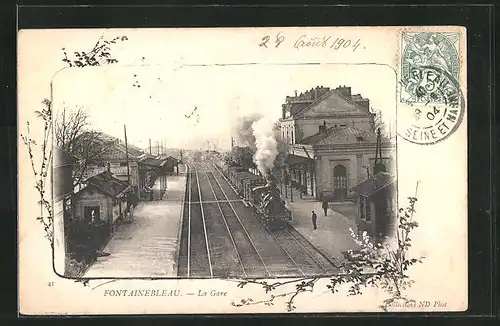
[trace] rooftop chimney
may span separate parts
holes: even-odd
[[[327,132],[326,131],[326,121],[324,120],[322,125],[319,125],[319,133]]]
[[[351,87],[348,87],[344,85],[343,85],[336,88],[337,92],[343,96],[350,99],[351,97]]]

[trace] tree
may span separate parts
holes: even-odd
[[[67,108],[64,108],[60,116],[56,118],[54,126],[54,138],[57,146],[69,154],[77,158],[78,160],[74,167],[73,184],[74,187],[78,185],[86,175],[90,165],[104,160],[114,141],[103,138],[101,133],[91,130],[87,112],[82,107],[78,107],[74,110],[67,113]]]
[[[234,146],[232,150],[231,155],[232,160],[234,165],[235,164],[246,168],[253,168],[255,167],[255,163],[253,161],[253,156],[255,152],[253,149],[247,146],[242,147],[238,146]]]

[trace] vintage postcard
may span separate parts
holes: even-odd
[[[467,241],[467,110],[466,29],[458,26],[389,27],[233,28],[20,30],[18,35],[19,197],[19,310],[24,315],[311,313],[464,311],[468,308]]]

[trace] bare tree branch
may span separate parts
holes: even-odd
[[[90,165],[100,161],[104,160],[107,152],[110,148],[110,141],[104,140],[100,133],[90,129],[89,116],[83,107],[78,107],[71,111],[66,108],[63,109],[61,116],[56,119],[55,128],[55,139],[58,146],[73,156],[79,159],[74,168],[74,178],[73,185],[76,186],[80,183],[89,171]]]

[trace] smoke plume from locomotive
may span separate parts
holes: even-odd
[[[256,139],[252,129],[252,125],[257,121],[262,118],[262,114],[251,114],[253,115],[238,116],[233,119],[232,132],[235,141],[238,146],[247,146],[253,149],[256,149]]]
[[[273,168],[275,159],[278,154],[277,143],[276,139],[274,137],[273,124],[271,120],[262,118],[252,123],[253,134],[255,137],[256,151],[254,155],[253,159],[258,168],[261,173],[265,176],[269,175],[270,170]]]

